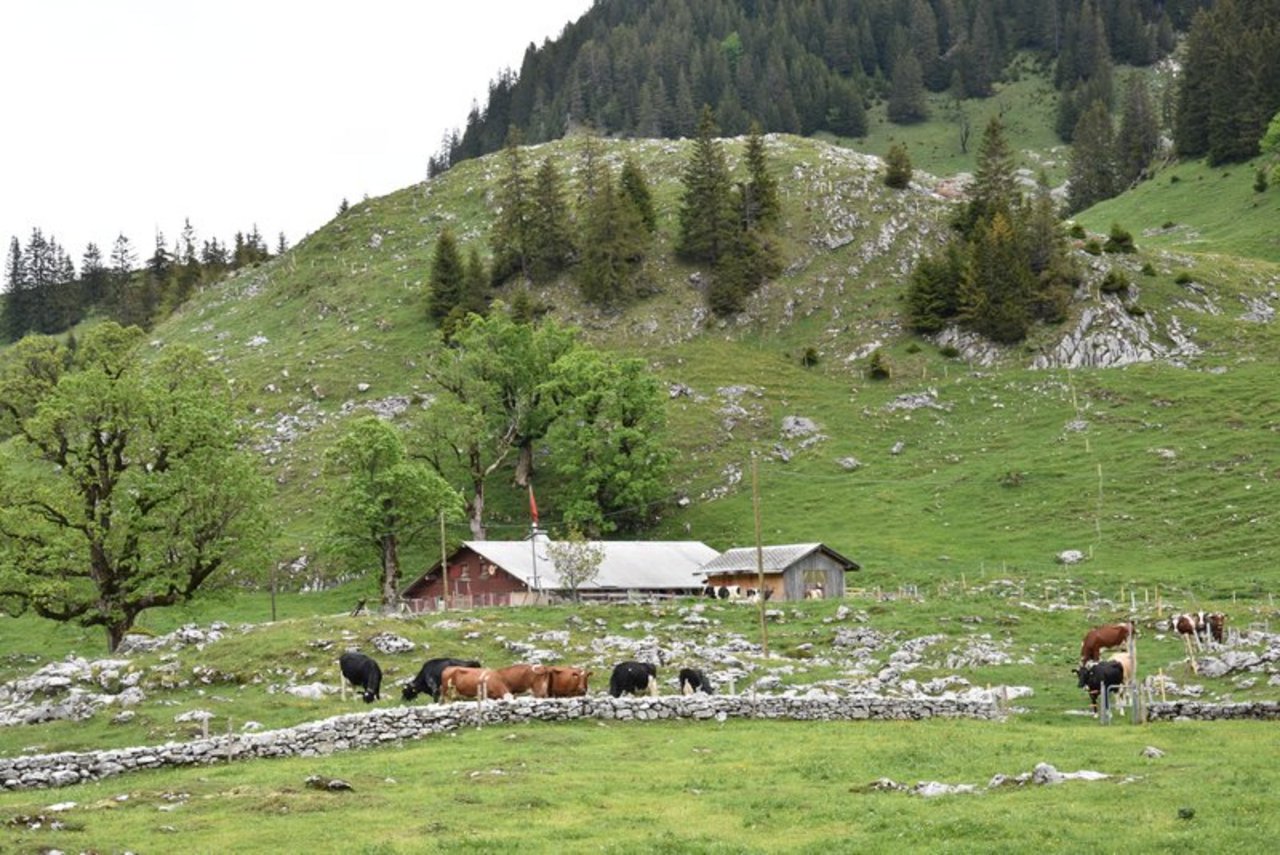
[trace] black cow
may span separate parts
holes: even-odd
[[[1078,678],[1078,688],[1087,688],[1091,703],[1092,709],[1097,710],[1099,694],[1108,691],[1111,687],[1124,686],[1124,674],[1122,662],[1113,660],[1101,662],[1086,663],[1075,671]]]
[[[714,694],[714,689],[705,674],[700,670],[692,668],[684,668],[679,671],[678,677],[681,694],[688,695],[700,691],[709,694]]]
[[[381,670],[375,660],[362,653],[351,651],[342,654],[338,659],[342,676],[354,686],[362,690],[362,696],[365,703],[370,703],[380,698],[380,687],[382,676]]]
[[[410,701],[421,693],[431,695],[434,701],[439,702],[442,688],[441,681],[441,675],[445,668],[455,666],[474,668],[482,667],[480,661],[451,658],[435,658],[427,661],[412,681],[403,687],[402,695],[403,701]]]
[[[656,681],[656,666],[652,664],[633,661],[626,661],[616,665],[610,677],[609,694],[615,698],[620,697],[624,692],[635,694],[650,691],[650,681]]]

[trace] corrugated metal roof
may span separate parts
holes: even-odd
[[[591,545],[603,548],[605,555],[596,578],[591,582],[579,587],[583,590],[599,589],[654,590],[693,588],[699,584],[694,577],[700,567],[717,556],[717,551],[698,541],[591,541]],[[464,545],[534,588],[535,550],[529,539],[518,541],[465,541]],[[565,588],[547,548],[549,541],[539,537],[536,547],[537,586],[543,589],[560,589]]]
[[[793,564],[817,550],[821,550],[829,554],[833,559],[846,564],[852,569],[860,569],[860,565],[820,543],[766,546],[761,549],[764,572],[769,575],[782,573]],[[758,568],[757,549],[753,547],[737,547],[729,550],[703,565],[698,571],[699,575],[726,573],[757,572]]]

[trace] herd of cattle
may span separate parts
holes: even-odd
[[[483,667],[479,661],[454,658],[434,658],[426,662],[411,681],[403,686],[402,699],[407,702],[422,694],[430,695],[436,703],[456,698],[499,699],[527,693],[539,698],[578,697],[586,695],[591,671],[582,668],[521,663],[494,669]],[[343,678],[360,691],[365,704],[380,699],[382,672],[377,662],[368,655],[354,651],[343,653],[338,660]],[[626,660],[615,667],[610,677],[609,694],[615,698],[625,694],[658,694],[656,665]],[[680,669],[678,679],[682,695],[696,692],[714,693],[714,688],[704,673],[696,668]]]
[[[1096,711],[1099,697],[1114,689],[1119,693],[1132,683],[1134,674],[1133,656],[1129,652],[1113,653],[1104,662],[1100,658],[1103,650],[1126,646],[1130,638],[1135,636],[1135,628],[1132,622],[1105,625],[1090,629],[1082,641],[1079,666],[1074,672],[1078,679],[1078,687],[1087,690],[1092,708]],[[1183,641],[1190,653],[1211,642],[1222,644],[1225,637],[1226,616],[1222,613],[1191,612],[1173,615],[1169,620],[1169,626]]]
[[[520,663],[501,668],[485,668],[479,661],[454,658],[436,658],[427,661],[411,681],[403,686],[402,699],[407,702],[424,693],[437,702],[454,698],[497,699],[528,693],[538,698],[578,697],[586,695],[591,671],[582,668]],[[1099,697],[1114,689],[1120,691],[1134,681],[1134,657],[1128,652],[1113,653],[1104,661],[1102,651],[1126,646],[1135,633],[1134,623],[1126,622],[1091,628],[1082,641],[1078,667],[1072,672],[1078,677],[1078,687],[1087,690],[1092,708],[1096,711]],[[1224,642],[1226,617],[1223,613],[1192,612],[1172,616],[1168,626],[1184,640],[1189,652],[1211,642]],[[608,693],[615,698],[625,694],[658,694],[657,669],[653,664],[625,660],[614,667],[610,677]],[[360,691],[366,704],[380,699],[382,672],[377,662],[366,654],[348,651],[338,659],[343,678]],[[681,694],[714,693],[714,688],[702,670],[686,667],[679,672],[678,679]],[[730,594],[711,593],[710,587],[707,595],[728,598]]]

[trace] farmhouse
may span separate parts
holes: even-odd
[[[541,531],[535,538],[516,541],[466,541],[446,559],[448,607],[495,605],[530,605],[570,597],[570,587],[563,581],[548,548],[551,542]],[[636,596],[697,594],[699,586],[694,573],[719,553],[698,541],[590,541],[604,553],[596,578],[579,586],[579,596],[586,600],[621,599]],[[445,578],[439,561],[403,591],[402,596],[409,608],[416,612],[436,610],[445,606]]]
[[[772,591],[770,600],[799,600],[807,597],[838,598],[845,594],[844,573],[849,570],[861,570],[860,565],[821,543],[763,546],[764,589]],[[697,571],[706,586],[737,586],[743,589],[759,587],[757,550],[752,546],[731,549],[706,563]]]

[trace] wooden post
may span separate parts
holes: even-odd
[[[762,533],[757,458],[753,451],[751,460],[754,524],[756,540],[758,583],[757,589],[760,593],[758,606],[762,643],[763,656],[767,659],[769,654],[768,649],[767,623],[765,613],[765,599],[763,595],[764,576]]]
[[[441,560],[443,587],[443,610],[448,610],[449,604],[448,569],[445,524],[445,512],[441,509],[440,516],[440,530],[441,550],[442,562]]]

